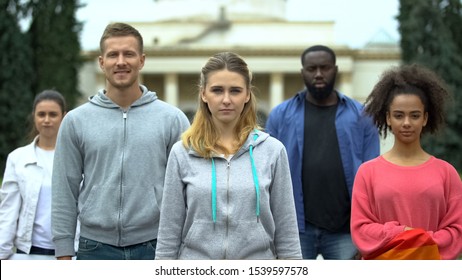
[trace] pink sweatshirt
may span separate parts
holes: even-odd
[[[404,167],[392,164],[380,156],[361,165],[355,178],[352,197],[351,230],[353,241],[363,255],[367,255],[384,246],[407,226],[426,230],[438,245],[442,259],[455,259],[462,251],[462,182],[455,168],[445,161],[432,157],[426,162],[418,166]]]

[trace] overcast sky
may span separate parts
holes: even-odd
[[[288,20],[335,20],[335,43],[347,45],[353,48],[360,48],[378,34],[381,30],[394,40],[399,41],[399,34],[397,30],[398,24],[396,18],[399,7],[399,0],[323,0],[319,1],[309,0],[287,0],[286,16]],[[155,0],[81,0],[87,6],[77,11],[77,18],[85,24],[81,36],[81,45],[84,50],[90,50],[97,49],[99,40],[104,28],[109,22],[118,21],[132,22],[153,20],[153,16],[155,4]]]

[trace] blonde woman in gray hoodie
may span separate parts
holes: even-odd
[[[287,153],[282,143],[258,129],[255,97],[252,91],[252,76],[245,61],[239,55],[229,52],[223,52],[211,57],[201,71],[198,99],[199,106],[191,126],[182,136],[182,140],[176,143],[172,148],[167,165],[160,219],[156,259],[301,259],[301,254]]]

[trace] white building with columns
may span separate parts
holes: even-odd
[[[380,34],[362,49],[355,49],[335,44],[334,31],[335,21],[288,21],[285,17],[286,0],[156,0],[156,9],[153,13],[153,20],[148,22],[128,22],[140,31],[143,37],[146,57],[145,65],[141,73],[141,82],[157,93],[161,99],[180,108],[191,118],[197,106],[197,86],[200,70],[210,56],[220,51],[232,51],[241,55],[246,61],[253,74],[262,125],[273,107],[291,97],[304,87],[300,74],[301,65],[300,56],[304,49],[315,44],[322,44],[330,47],[336,52],[339,71],[336,88],[347,95],[363,102],[384,70],[400,63],[400,52],[397,42],[390,41],[385,34]],[[80,72],[80,89],[86,98],[105,86],[105,80],[97,62],[99,50],[85,52],[86,61]]]

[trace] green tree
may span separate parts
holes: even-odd
[[[78,73],[81,63],[79,36],[83,26],[76,20],[75,15],[77,9],[81,7],[78,0],[42,0],[40,1],[30,1],[29,6],[31,10],[32,20],[30,28],[28,32],[31,38],[31,44],[34,51],[34,67],[37,77],[34,86],[36,92],[51,88],[56,89],[64,95],[70,108],[74,107],[80,95],[78,88]]]
[[[6,158],[8,154],[18,146],[25,143],[25,136],[27,133],[27,120],[30,115],[34,94],[32,90],[32,84],[34,77],[31,60],[32,58],[32,51],[26,34],[23,33],[18,23],[23,12],[18,0],[0,0],[0,109],[0,132],[0,170],[2,176],[5,168]]]
[[[419,1],[409,0],[400,0],[400,6],[398,19],[401,38],[402,59],[404,63],[417,63],[425,65],[437,72],[449,85],[453,94],[453,99],[447,111],[447,126],[435,137],[424,137],[422,142],[427,151],[450,162],[460,171],[462,171],[462,2],[458,0],[423,0]]]
[[[65,96],[69,108],[73,108],[80,95],[78,88],[78,73],[81,62],[79,37],[82,27],[75,17],[76,10],[82,6],[78,0],[0,0],[0,113],[2,117],[0,121],[0,169],[3,173],[6,161],[6,157],[14,148],[24,145],[29,128],[26,124],[32,108],[33,99],[35,95],[45,89],[53,88],[59,91]],[[18,23],[31,23],[28,26]]]

